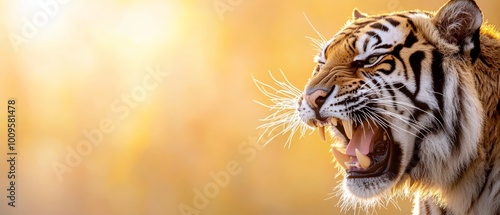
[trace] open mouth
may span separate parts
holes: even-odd
[[[343,135],[347,143],[346,148],[340,148],[332,147],[332,153],[339,164],[346,170],[347,178],[362,178],[377,177],[390,171],[391,163],[394,163],[392,136],[389,129],[385,129],[369,120],[364,121],[356,124],[349,120],[340,120],[329,116],[327,119],[322,121],[316,120],[311,121],[311,124],[315,125],[319,131],[321,138],[325,141],[325,127],[332,126],[331,130],[338,130],[337,134]]]

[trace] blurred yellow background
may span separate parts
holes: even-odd
[[[302,89],[313,68],[314,47],[306,36],[319,38],[304,17],[304,13],[318,30],[328,38],[335,34],[350,16],[353,8],[372,14],[411,9],[437,10],[445,1],[389,0],[374,1],[362,0],[335,1],[329,0],[298,1],[214,0],[199,1],[189,0],[2,0],[0,4],[0,66],[0,137],[0,197],[0,214],[44,215],[117,214],[249,214],[344,214],[337,205],[338,199],[331,194],[340,179],[333,178],[336,173],[329,152],[329,144],[321,141],[317,134],[294,140],[290,149],[283,147],[287,137],[279,137],[263,148],[257,145],[259,119],[268,115],[269,111],[254,102],[267,100],[254,85],[251,74],[261,81],[272,83],[268,71],[278,75],[281,68],[292,83]],[[18,126],[16,208],[8,208],[8,179],[6,113],[8,99],[16,99]],[[499,1],[477,0],[487,21],[500,26]],[[407,199],[397,201],[399,209],[392,204],[376,210],[379,214],[410,214],[411,202]]]

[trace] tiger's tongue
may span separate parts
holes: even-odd
[[[362,126],[358,126],[358,127],[354,132],[352,138],[348,144],[346,152],[346,154],[352,156],[356,157],[355,150],[356,149],[358,149],[362,154],[367,155],[373,147],[375,136],[375,132],[376,132],[381,128],[371,125],[371,126],[366,122],[364,122]]]

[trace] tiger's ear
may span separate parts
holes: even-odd
[[[433,22],[440,32],[444,39],[453,44],[458,45],[462,48],[470,47],[470,45],[476,45],[474,39],[479,40],[479,29],[482,24],[482,13],[474,0],[451,0],[442,6],[433,18]],[[477,45],[479,45],[479,41],[477,41]]]
[[[368,15],[359,11],[357,8],[354,8],[353,12],[353,16],[354,20],[356,20],[360,18],[364,18],[368,17]]]

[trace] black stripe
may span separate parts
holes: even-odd
[[[381,41],[382,43],[382,40],[377,34],[374,38],[378,39],[376,40],[378,41],[374,44],[372,45],[374,46],[376,46],[380,45]]]
[[[397,100],[397,96],[396,98],[395,93],[393,89],[390,85],[386,85],[388,86],[385,88],[389,89],[387,90],[391,96],[393,104],[393,107],[394,105],[396,112],[398,109]]]
[[[412,27],[413,31],[417,32],[417,29],[415,25],[411,19],[407,19],[409,25]]]
[[[350,52],[352,53],[356,53],[356,50],[349,44],[347,44],[347,46]]]
[[[416,89],[414,94],[415,98],[418,94],[420,89],[420,80],[421,74],[422,62],[425,58],[425,53],[422,51],[418,51],[414,53],[409,57],[410,65],[412,69],[414,74],[415,82]]]
[[[368,24],[372,23],[380,19],[381,18],[374,17],[370,17],[373,18],[367,21],[360,22],[356,22],[352,24],[352,25],[348,27],[343,29],[342,31],[346,31],[351,30],[353,31],[364,27]]]
[[[421,11],[418,13],[422,13],[430,17],[432,17],[434,14],[424,11]]]
[[[379,45],[373,48],[376,49],[382,48],[387,49],[388,49],[392,47],[394,45],[390,44],[381,44],[383,45]]]
[[[438,118],[437,120],[432,123],[430,127],[426,127],[417,132],[411,159],[406,169],[405,170],[406,173],[410,173],[410,172],[413,168],[417,166],[420,161],[420,158],[421,144],[424,138],[430,133],[436,133],[439,131],[438,129],[440,125],[441,124],[437,123],[442,121],[442,118]],[[417,120],[419,115],[423,113],[424,112],[416,110],[418,111],[412,115],[412,118],[411,123],[413,123]],[[427,172],[422,172],[421,178],[426,178],[427,176],[426,177]],[[436,116],[436,113],[434,113],[434,116]]]
[[[479,55],[479,59],[480,59],[482,63],[486,64],[488,67],[492,67],[493,66],[490,64],[484,59],[483,55]]]
[[[408,19],[409,17],[405,15],[401,14],[396,14],[396,16]]]
[[[376,86],[379,91],[381,88],[381,86],[379,82],[378,82],[373,78],[372,77],[371,81],[375,86],[375,88]]]
[[[477,29],[472,39],[473,40],[474,48],[470,51],[470,55],[472,59],[472,63],[474,64],[478,57],[480,53],[480,31],[481,30]]]
[[[432,73],[433,87],[434,95],[436,98],[438,102],[439,108],[439,110],[443,111],[444,106],[443,99],[443,90],[445,83],[444,72],[442,66],[443,55],[439,52],[437,50],[433,50],[432,54],[433,58],[432,65]]]
[[[369,31],[365,33],[371,37],[379,36],[378,35],[377,33],[372,31]],[[379,39],[381,38],[379,37],[378,37]]]
[[[380,23],[375,23],[371,25],[370,26],[370,27],[376,29],[386,32],[389,30],[388,27],[387,27],[384,25]]]
[[[414,33],[412,32],[414,31],[410,31],[410,32],[406,38],[404,45],[404,47],[408,47],[409,48],[413,46],[413,44],[415,44],[418,40]]]
[[[419,131],[416,138],[415,137],[415,142],[410,162],[406,168],[404,172],[409,173],[420,161],[420,157],[419,153],[421,149],[421,143],[426,135],[431,131],[437,131],[436,126],[437,123],[433,123],[432,127],[428,128],[424,128]],[[413,120],[411,121],[418,121],[419,116],[425,113],[429,110],[429,106],[425,103],[418,100],[415,97],[406,87],[403,83],[396,83],[392,86],[397,89],[410,99],[411,99],[414,104],[417,108],[412,114]]]
[[[397,27],[400,23],[400,22],[395,20],[392,18],[386,18],[385,20],[395,27]]]
[[[423,140],[423,139],[427,132],[423,131],[420,131],[417,135],[416,139],[415,140],[414,146],[412,154],[410,161],[405,170],[406,171],[404,172],[409,174],[413,168],[417,166],[420,161],[420,157],[421,143]],[[425,174],[425,172],[421,173],[424,174]],[[421,176],[424,177],[426,176]]]
[[[383,69],[379,69],[376,71],[381,71],[383,73],[387,75],[389,75],[393,72],[395,71],[395,61],[392,59],[387,59],[389,60],[385,60],[379,63],[380,64],[386,63],[390,65],[390,69],[388,70]]]
[[[350,46],[355,47],[356,45],[356,44],[358,37],[354,37],[353,42],[348,44],[350,44]]]
[[[391,53],[394,57],[400,61],[402,66],[403,66],[403,71],[405,75],[405,79],[408,80],[407,68],[406,65],[400,55],[400,51],[402,50],[403,46],[402,44],[398,44],[398,45],[394,47],[393,51]]]
[[[462,124],[461,119],[462,121],[462,112],[464,108],[463,105],[463,96],[461,88],[458,85],[456,91],[458,96],[454,99],[458,99],[457,103],[459,104],[459,107],[455,107],[456,109],[456,115],[455,121],[452,122],[453,127],[455,132],[452,134],[451,139],[451,143],[453,147],[452,150],[452,156],[459,156],[461,151]]]
[[[429,104],[427,104],[416,99],[414,95],[406,88],[405,84],[401,83],[396,83],[392,85],[394,86],[393,87],[397,89],[412,101],[417,108],[413,114],[414,119],[417,120],[418,120],[419,116],[426,112],[430,109],[428,105]]]
[[[397,106],[396,101],[397,101],[394,90],[390,85],[386,85],[383,87],[385,90],[385,91],[389,92],[390,95],[392,100],[393,106],[396,111],[398,111],[398,104]]]
[[[329,47],[333,47],[340,43],[342,40],[338,39],[336,39],[336,40],[332,42],[329,46]]]
[[[376,33],[372,31],[369,31],[365,33],[370,36],[370,37],[366,39],[364,43],[363,49],[366,53],[367,44],[368,46],[369,41],[373,38],[377,40],[375,44],[373,45],[375,46],[381,43],[382,41],[381,37]]]
[[[367,37],[369,38],[366,38],[363,44],[363,51],[366,52],[367,46],[369,42],[371,37]]]
[[[432,50],[432,63],[431,67],[433,84],[433,92],[438,104],[438,110],[432,112],[434,116],[437,121],[435,121],[436,130],[435,131],[443,129],[444,121],[443,117],[441,113],[445,111],[444,106],[443,93],[445,84],[444,72],[442,67],[442,63],[443,55],[436,50]],[[456,144],[454,140],[452,144]]]
[[[424,203],[425,210],[427,215],[431,215],[430,207],[428,203],[428,201],[427,199]]]

